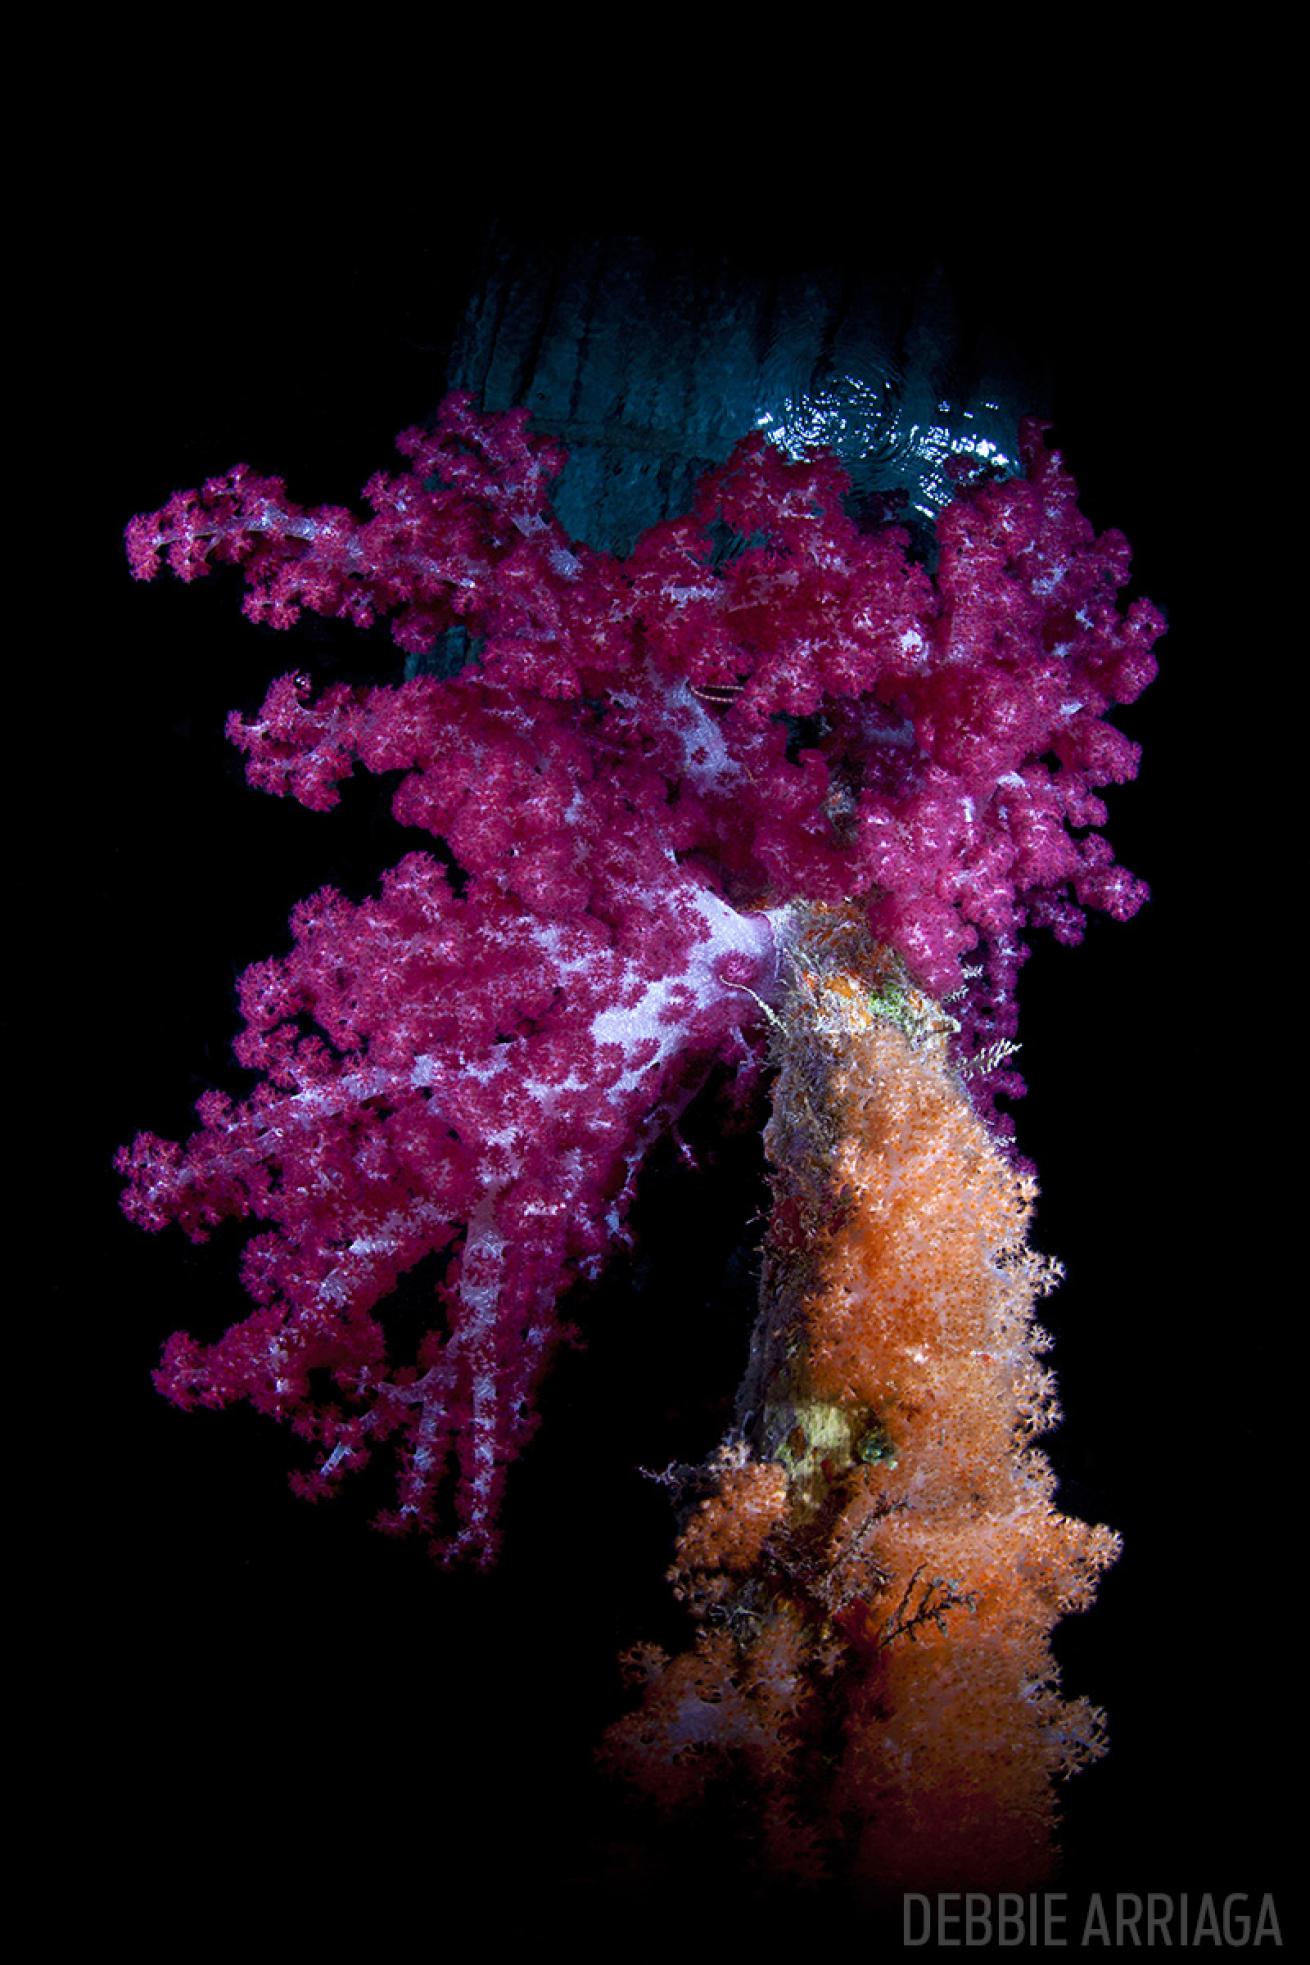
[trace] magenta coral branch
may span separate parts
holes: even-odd
[[[130,1178],[127,1212],[150,1228],[173,1218],[198,1240],[221,1218],[255,1216],[274,1226],[248,1243],[243,1277],[258,1310],[209,1349],[173,1339],[159,1381],[178,1402],[222,1405],[246,1396],[323,1448],[322,1465],[301,1491],[318,1492],[392,1434],[403,1440],[400,1508],[386,1524],[433,1530],[450,1448],[459,1454],[456,1549],[489,1552],[503,1469],[529,1435],[531,1389],[557,1331],[555,1304],[570,1274],[595,1273],[631,1195],[630,1144],[653,1117],[674,1117],[725,1039],[744,1052],[740,1027],[752,1000],[715,972],[722,963],[767,988],[775,965],[766,917],[743,917],[687,879],[665,916],[666,971],[634,959],[649,935],[605,937],[594,924],[572,935],[493,901],[455,903],[436,862],[412,854],[385,882],[381,901],[357,908],[328,893],[297,911],[293,954],[246,972],[241,1059],[267,1072],[261,1089],[241,1107],[213,1096],[202,1102],[203,1129],[183,1151],[145,1135],[120,1163]],[[389,1365],[377,1307],[403,1274],[456,1238],[466,1223],[415,1365]],[[310,1379],[316,1368],[332,1375],[336,1396],[319,1406]],[[330,1041],[296,1035],[298,1016],[309,1015]],[[539,1034],[520,1030],[535,1010],[543,1017]]]
[[[248,1100],[202,1099],[200,1130],[184,1148],[144,1134],[121,1158],[129,1215],[152,1229],[174,1220],[197,1240],[228,1218],[259,1222],[243,1267],[255,1312],[212,1347],[174,1338],[159,1383],[179,1403],[246,1400],[291,1423],[319,1455],[301,1490],[321,1494],[387,1440],[398,1448],[399,1499],[385,1526],[418,1528],[446,1553],[489,1553],[504,1471],[529,1434],[534,1383],[560,1329],[557,1304],[571,1277],[594,1275],[622,1226],[644,1150],[722,1060],[750,1079],[794,900],[862,904],[871,928],[936,995],[966,983],[959,1056],[1013,1034],[1013,984],[1032,925],[1076,940],[1086,907],[1131,914],[1144,889],[1112,861],[1096,789],[1134,774],[1137,749],[1103,720],[1149,681],[1160,618],[1144,601],[1119,609],[1127,552],[1117,534],[1096,539],[1036,425],[1023,433],[1028,479],[966,486],[941,520],[936,576],[912,560],[901,531],[861,532],[842,508],[843,474],[830,457],[794,464],[753,437],[705,482],[689,517],[651,529],[623,562],[566,538],[547,501],[561,458],[518,415],[481,417],[459,396],[446,402],[433,432],[401,437],[411,471],[369,483],[370,519],[292,505],[281,484],[239,469],[129,528],[133,572],[150,579],[162,556],[186,580],[226,560],[243,566],[252,616],[285,627],[305,607],[362,623],[387,615],[402,648],[422,651],[458,622],[482,639],[477,659],[454,679],[314,692],[303,674],[276,680],[258,715],[229,722],[252,783],[324,811],[354,768],[401,773],[394,816],[439,838],[457,878],[431,853],[410,852],[360,904],[326,889],[295,909],[290,952],[245,972],[238,1060],[263,1078]],[[401,1277],[434,1253],[448,1259],[416,1357],[391,1355],[384,1302]],[[991,1059],[971,1080],[983,1111],[1019,1083]],[[723,524],[742,549],[715,553]]]

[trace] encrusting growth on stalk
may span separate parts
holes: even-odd
[[[686,1517],[671,1578],[699,1624],[692,1646],[675,1659],[643,1646],[627,1659],[645,1699],[606,1739],[605,1757],[665,1804],[684,1805],[718,1776],[745,1775],[769,1867],[803,1875],[846,1870],[878,1888],[1026,1887],[1050,1873],[1056,1817],[1053,1781],[1103,1752],[1102,1715],[1084,1701],[1063,1701],[1048,1640],[1061,1615],[1086,1606],[1119,1538],[1059,1513],[1050,1465],[1032,1443],[1058,1416],[1033,1307],[1060,1275],[1026,1240],[1035,1188],[998,1150],[947,1057],[953,1023],[849,911],[811,907],[800,917],[790,980],[772,1037],[777,1075],[766,1141],[775,1193],[757,1322],[733,1432],[705,1473],[713,1490]]]

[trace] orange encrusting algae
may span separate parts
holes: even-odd
[[[1059,1417],[1032,1308],[1060,1273],[1026,1243],[1035,1189],[997,1151],[947,1053],[953,1022],[846,913],[810,908],[798,921],[791,984],[777,1014],[774,1110],[766,1136],[775,1196],[751,1356],[733,1433],[706,1470],[682,1530],[671,1578],[700,1624],[692,1649],[673,1659],[650,1646],[628,1654],[645,1702],[607,1735],[606,1757],[669,1806],[691,1801],[718,1775],[742,1780],[769,1865],[802,1875],[847,1873],[878,1889],[1026,1887],[1049,1875],[1054,1859],[1055,1780],[1103,1752],[1102,1716],[1086,1702],[1062,1700],[1048,1640],[1058,1618],[1091,1602],[1097,1573],[1118,1554],[1118,1537],[1059,1514],[1050,1466],[1031,1441]]]

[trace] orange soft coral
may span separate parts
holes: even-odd
[[[774,1111],[767,1137],[776,1188],[759,1317],[733,1436],[707,1471],[713,1490],[686,1518],[672,1577],[703,1626],[691,1651],[672,1661],[649,1647],[633,1657],[646,1687],[643,1707],[611,1731],[606,1751],[645,1788],[672,1803],[690,1798],[716,1773],[743,1777],[758,1809],[771,1862],[810,1874],[819,1860],[882,1888],[1020,1887],[1041,1881],[1054,1861],[1054,1780],[1103,1751],[1100,1713],[1060,1697],[1048,1637],[1061,1614],[1086,1605],[1118,1539],[1057,1512],[1050,1466],[1030,1442],[1058,1416],[1032,1307],[1060,1273],[1026,1243],[1034,1188],[1000,1155],[946,1055],[951,1021],[847,915],[814,909],[800,928],[793,982],[779,1016]]]

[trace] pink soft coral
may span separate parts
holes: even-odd
[[[179,1404],[246,1399],[289,1422],[316,1450],[301,1490],[321,1494],[388,1439],[399,1449],[399,1501],[383,1525],[420,1528],[441,1552],[489,1556],[505,1468],[531,1430],[533,1385],[559,1328],[556,1305],[571,1276],[594,1273],[623,1224],[646,1146],[725,1059],[749,1082],[795,899],[862,902],[872,931],[937,995],[962,985],[960,1051],[1012,1035],[1014,984],[1030,923],[1076,940],[1087,906],[1129,915],[1144,889],[1112,861],[1094,788],[1133,776],[1137,749],[1102,719],[1149,682],[1161,619],[1146,601],[1119,611],[1127,549],[1118,534],[1095,537],[1038,425],[1024,428],[1026,480],[968,485],[941,519],[936,576],[911,560],[899,530],[860,531],[843,509],[844,474],[830,457],[790,463],[754,436],[705,481],[689,517],[652,528],[624,562],[568,539],[547,502],[560,454],[531,434],[523,413],[482,417],[457,395],[425,431],[398,440],[412,469],[366,487],[372,518],[292,505],[279,482],[239,469],[128,528],[133,572],[150,579],[163,557],[186,580],[225,560],[244,566],[251,616],[289,626],[304,607],[364,624],[386,614],[400,647],[421,656],[456,624],[478,638],[478,656],[455,678],[314,693],[305,676],[281,677],[256,718],[230,720],[252,783],[325,810],[352,769],[403,773],[393,811],[443,841],[460,872],[415,851],[359,906],[326,889],[295,911],[291,953],[246,972],[238,1058],[264,1077],[242,1105],[208,1094],[187,1147],[143,1135],[121,1156],[128,1214],[151,1229],[175,1220],[197,1240],[227,1217],[267,1224],[247,1245],[244,1277],[256,1311],[211,1348],[175,1336],[158,1381]],[[436,1250],[450,1256],[415,1363],[390,1361],[376,1308],[400,1276]],[[1020,1087],[993,1052],[971,1080],[980,1107]]]

